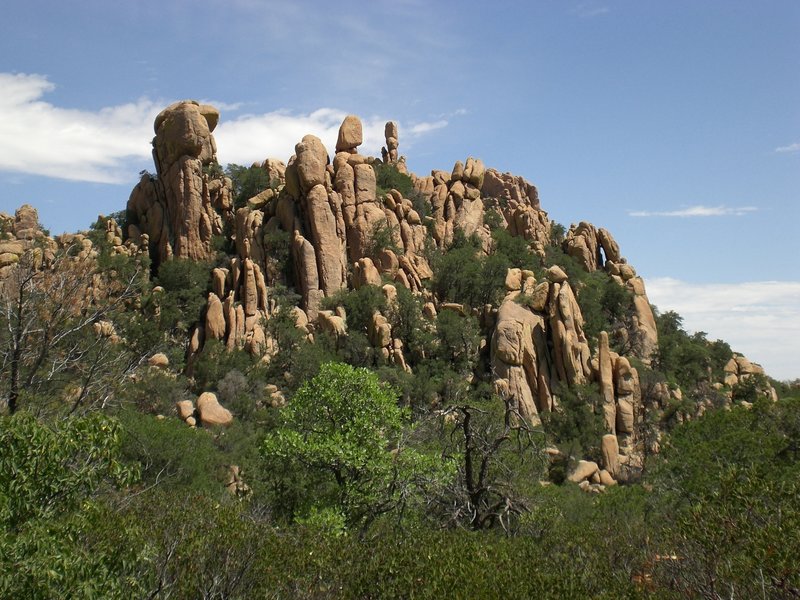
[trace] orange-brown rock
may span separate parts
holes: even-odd
[[[363,141],[362,124],[360,119],[354,115],[347,115],[339,129],[336,147],[336,152],[354,152],[357,147],[361,145]]]
[[[219,402],[215,394],[211,392],[204,392],[199,396],[196,407],[201,423],[205,426],[229,426],[233,421],[233,416],[230,411],[224,408]]]

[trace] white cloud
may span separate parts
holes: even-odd
[[[0,125],[0,170],[72,180],[105,183],[119,183],[135,180],[137,162],[150,166],[152,127],[155,115],[172,101],[141,99],[136,102],[101,109],[96,111],[62,108],[42,100],[43,96],[56,88],[45,76],[37,75],[0,73],[0,111],[3,115]],[[281,110],[260,114],[246,114],[231,120],[222,120],[214,132],[220,162],[247,164],[272,156],[286,161],[294,152],[294,145],[309,133],[319,136],[330,153],[334,152],[339,126],[347,113],[334,108],[322,108],[306,114]],[[385,118],[374,116],[362,120],[364,139],[360,152],[378,156],[384,141]],[[405,131],[399,123],[401,148],[410,146],[417,137],[447,126],[447,119],[411,124]],[[218,108],[233,112],[246,104],[211,101]]]
[[[278,158],[285,161],[293,154],[295,145],[307,134],[313,134],[320,138],[330,154],[334,153],[339,127],[347,113],[334,108],[322,108],[308,114],[294,113],[285,110],[253,115],[244,115],[234,120],[221,122],[214,133],[217,142],[218,156],[221,163],[249,164],[270,157]],[[380,148],[385,144],[384,131],[385,124],[389,119],[376,116],[362,118],[363,143],[359,148],[360,153],[380,157]],[[433,122],[419,122],[406,129],[398,122],[401,148],[407,147],[418,137],[449,125],[445,119]]]
[[[722,205],[711,207],[699,205],[689,207],[672,211],[629,211],[628,215],[634,217],[699,217],[722,216],[741,216],[758,210],[757,207],[750,206],[738,207],[729,207]]]
[[[754,361],[762,364],[769,375],[778,379],[792,379],[800,377],[800,282],[765,281],[730,284],[693,284],[670,278],[647,279],[648,298],[663,312],[674,310],[684,318],[684,327],[690,331],[705,331],[710,339],[722,339],[729,343],[733,350],[741,352]]]
[[[294,147],[306,134],[313,134],[320,138],[330,154],[334,153],[339,127],[347,113],[333,108],[322,108],[307,114],[293,113],[283,110],[260,114],[244,115],[234,120],[221,122],[214,133],[217,142],[218,156],[221,163],[249,164],[270,157],[278,158],[285,161],[294,153]],[[363,153],[380,155],[380,149],[384,143],[384,131],[385,119],[374,117],[362,120],[364,142],[360,148]]]
[[[796,142],[785,146],[777,147],[774,152],[781,153],[791,153],[800,152],[800,143]]]
[[[148,157],[151,151],[150,142],[153,136],[152,123],[161,106],[148,99],[92,111],[62,108],[40,100],[45,94],[54,90],[56,86],[41,75],[0,73],[0,111],[3,115],[0,125],[0,170],[25,173],[72,180],[108,183],[116,183],[131,179],[131,174],[125,170],[126,159]]]
[[[610,11],[609,7],[599,5],[589,2],[584,2],[574,8],[569,12],[581,18],[590,18],[609,13]]]
[[[409,131],[413,135],[418,135],[426,133],[434,130],[443,128],[448,125],[448,121],[444,119],[433,122],[424,122],[418,123],[412,126]]]

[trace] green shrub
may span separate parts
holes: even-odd
[[[378,198],[385,197],[390,190],[394,189],[401,193],[404,198],[411,198],[414,191],[413,182],[410,176],[400,172],[395,165],[376,162],[372,165],[376,175],[377,193]]]
[[[154,299],[160,307],[160,326],[163,331],[173,331],[187,334],[193,325],[202,319],[203,313],[211,283],[211,267],[209,263],[184,259],[174,259],[160,264],[156,284],[164,288],[164,293]]]
[[[349,332],[359,332],[366,335],[369,330],[373,314],[377,311],[384,313],[387,309],[386,298],[381,288],[373,285],[364,285],[358,289],[348,290],[341,290],[334,295],[323,300],[323,307],[332,310],[339,306],[343,307],[347,316],[347,326]]]
[[[273,185],[269,178],[268,172],[259,166],[244,167],[244,166],[231,163],[226,166],[225,173],[231,180],[233,185],[233,201],[234,209],[244,207],[249,199]]]
[[[319,374],[303,384],[283,411],[285,425],[267,436],[261,449],[267,472],[272,474],[291,473],[291,484],[295,486],[297,477],[304,478],[306,485],[300,490],[294,489],[291,497],[278,498],[283,507],[295,505],[295,516],[306,517],[312,512],[331,509],[343,515],[348,526],[365,527],[382,514],[402,510],[410,500],[425,473],[429,476],[441,469],[436,462],[405,446],[402,436],[409,414],[397,406],[395,391],[380,383],[377,377],[366,369],[356,369],[345,364],[327,363],[321,367]],[[282,476],[275,479],[276,490],[287,492],[287,483]]]
[[[130,463],[141,465],[142,481],[145,485],[163,484],[173,489],[219,495],[222,490],[222,481],[226,460],[217,449],[211,434],[202,428],[194,429],[173,416],[162,419],[129,410],[118,413],[122,429],[122,454]]]

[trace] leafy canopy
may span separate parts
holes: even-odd
[[[286,473],[290,478],[303,477],[308,481],[302,499],[294,499],[296,506],[295,516],[300,518],[325,512],[341,515],[346,525],[366,526],[379,515],[401,508],[425,477],[437,472],[437,462],[403,445],[403,433],[410,414],[396,404],[397,394],[393,389],[380,383],[376,375],[364,368],[356,368],[340,363],[327,363],[322,366],[318,375],[303,384],[283,412],[285,424],[267,436],[262,446],[262,455],[267,465],[267,473]]]

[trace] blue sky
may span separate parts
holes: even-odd
[[[474,154],[495,168],[523,175],[539,187],[543,208],[565,226],[583,219],[612,230],[629,260],[647,280],[651,300],[662,309],[679,308],[688,326],[725,339],[780,378],[800,377],[800,243],[795,230],[800,210],[800,1],[628,0],[429,3],[415,0],[336,2],[230,0],[82,2],[6,1],[0,52],[0,211],[10,212],[25,201],[36,206],[45,225],[55,232],[85,228],[97,215],[122,209],[140,170],[153,167],[149,155],[153,116],[168,103],[185,97],[211,101],[223,109],[217,136],[220,162],[246,163],[272,156],[286,160],[303,134],[311,131],[330,141],[344,113],[360,114],[366,128],[365,152],[379,150],[383,122],[392,118],[400,124],[400,148],[412,170],[423,175]]]

